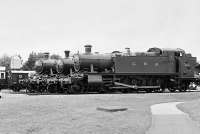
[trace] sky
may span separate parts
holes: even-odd
[[[198,0],[0,0],[0,56],[4,54],[12,55],[19,54],[23,57],[24,61],[27,60],[29,53],[33,51],[38,52],[49,52],[52,54],[57,54],[64,56],[63,50],[70,50],[74,53],[78,52],[84,52],[84,45],[89,44],[93,46],[93,51],[103,53],[108,53],[116,50],[123,51],[125,47],[130,47],[132,52],[141,51],[147,51],[147,49],[152,47],[167,48],[181,48],[196,57],[200,60],[200,1]]]

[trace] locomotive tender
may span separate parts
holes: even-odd
[[[181,91],[186,91],[189,87],[190,83],[196,81],[195,74],[195,67],[197,63],[196,58],[187,53],[181,49],[168,49],[150,48],[147,52],[143,52],[131,53],[129,48],[126,48],[128,52],[124,53],[115,52],[110,54],[106,54],[92,53],[91,51],[92,45],[85,45],[85,53],[80,54],[80,53],[69,56],[69,51],[65,51],[65,58],[53,62],[48,58],[41,60],[39,65],[36,61],[36,68],[40,68],[38,72],[41,76],[48,75],[50,76],[45,78],[46,84],[46,89],[42,91],[51,92],[56,92],[77,93],[100,92],[109,92],[118,91],[125,92],[140,91],[142,90],[148,92],[163,92],[166,88],[170,91],[173,92],[177,90],[183,92]],[[54,81],[50,84],[46,81]]]
[[[14,91],[19,91],[21,89],[27,88],[27,82],[25,82],[29,79],[29,75],[36,73],[34,72],[36,71],[28,71],[18,70],[14,70],[6,69],[6,67],[0,67],[0,90],[2,89],[6,89],[8,88],[13,90]]]

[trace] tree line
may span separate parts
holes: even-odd
[[[22,70],[34,70],[34,66],[36,61],[40,59],[44,58],[44,57],[43,53],[41,53],[31,52],[29,55],[28,60],[27,58],[27,62],[26,60],[23,65]],[[10,66],[11,60],[11,56],[9,56],[6,54],[4,54],[4,55],[0,57],[0,66],[6,66],[4,67],[9,68]],[[52,54],[51,56],[50,54],[50,59],[60,59],[61,57],[61,56],[56,54]],[[19,54],[18,56],[21,58],[21,57]]]

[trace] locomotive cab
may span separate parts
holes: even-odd
[[[195,66],[197,62],[196,57],[192,57],[191,54],[187,53],[186,54],[184,50],[177,48],[179,49],[163,49],[163,53],[165,54],[166,52],[170,57],[170,55],[174,55],[174,59],[176,60],[176,72],[178,73],[179,77],[184,78],[194,78]]]

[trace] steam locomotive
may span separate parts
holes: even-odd
[[[152,92],[162,92],[166,89],[172,92],[179,91],[184,92],[188,89],[190,84],[197,81],[197,79],[195,76],[196,71],[197,59],[190,54],[181,49],[169,49],[151,48],[146,52],[141,52],[131,53],[130,48],[126,48],[126,52],[122,53],[118,51],[114,51],[113,53],[106,54],[92,53],[91,48],[93,47],[90,45],[85,45],[85,53],[80,54],[80,53],[75,54],[72,56],[69,55],[70,51],[65,51],[65,58],[57,60],[48,59],[50,53],[45,53],[45,58],[36,62],[35,66],[37,73],[37,77],[29,79],[28,90],[31,92],[50,92],[73,93],[83,93],[96,92],[103,93],[119,91],[122,92],[137,92],[141,91]]]

